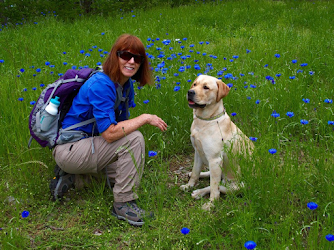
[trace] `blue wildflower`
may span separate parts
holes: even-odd
[[[150,101],[148,100],[144,100],[143,103],[146,104]]]
[[[180,230],[182,234],[186,235],[187,234],[190,232],[190,229],[185,227]]]
[[[259,139],[255,137],[250,137],[248,138],[252,141],[257,141]]]
[[[41,72],[41,70],[42,69],[38,68],[36,70],[37,73]]]
[[[295,76],[290,76],[289,79],[293,79],[291,80],[295,79]]]
[[[149,151],[148,154],[149,157],[153,157],[157,155],[157,152],[155,151]]]
[[[21,73],[25,72],[25,69],[21,68],[20,71]]]
[[[331,99],[325,99],[324,102],[327,103],[332,103],[334,101]]]
[[[294,113],[289,111],[288,113],[287,111],[286,115],[289,117],[293,117],[294,115]]]
[[[318,206],[315,202],[309,202],[307,205],[307,207],[311,210],[315,210]]]
[[[46,85],[44,84],[40,84],[40,87],[44,87]]]
[[[269,149],[268,151],[270,154],[274,154],[278,151],[276,149],[272,148],[273,149]]]
[[[310,103],[310,99],[306,98],[301,99],[305,102],[303,103]]]
[[[305,125],[309,123],[309,121],[304,119],[300,120],[300,123],[303,125]]]
[[[254,103],[259,104],[260,102],[260,100],[256,100],[256,102]]]
[[[250,53],[251,51],[252,50],[246,49],[246,53]]]
[[[305,63],[303,63],[299,66],[304,67],[308,65],[309,64]]]
[[[334,125],[334,121],[328,121],[328,125]]]
[[[297,63],[297,60],[293,59],[295,60],[292,60],[292,63],[295,63],[293,64]]]
[[[280,77],[282,75],[279,73],[275,75],[277,76],[275,77]]]
[[[248,249],[252,249],[256,248],[257,244],[253,241],[247,241],[244,245],[245,248]]]
[[[272,114],[270,115],[275,118],[280,117],[280,114],[278,113],[274,110]]]
[[[21,97],[19,98],[17,99],[22,102],[22,101],[25,99]]]
[[[102,32],[101,35],[105,35],[105,32]]]
[[[29,211],[26,211],[26,210],[21,213],[22,218],[27,218],[29,215]]]
[[[34,91],[38,88],[35,87],[33,87],[32,90]]]
[[[31,105],[35,105],[36,102],[35,101],[31,101],[30,104]]]
[[[233,116],[235,116],[238,115],[234,112],[230,114]]]
[[[334,241],[334,235],[330,234],[327,234],[329,235],[326,235],[326,240],[330,241]]]
[[[230,89],[231,87],[232,89],[233,85],[232,83],[228,83],[227,85]]]
[[[233,74],[232,73],[228,73],[224,75],[225,80],[226,79],[233,78]]]
[[[314,75],[315,72],[313,71],[309,71],[310,76],[311,75]]]
[[[277,58],[280,58],[280,54],[275,54],[276,59]]]
[[[197,64],[195,64],[194,67],[196,70],[200,70],[201,69],[199,65]]]
[[[175,86],[174,89],[175,93],[176,92],[180,90],[180,86]]]
[[[0,63],[4,63],[4,60],[2,59],[1,58]]]
[[[50,62],[46,61],[48,62],[45,62],[45,65],[48,66],[50,65]]]
[[[80,53],[83,54],[86,52],[84,50],[80,50]]]

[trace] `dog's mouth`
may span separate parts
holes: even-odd
[[[188,105],[190,108],[194,108],[194,109],[199,108],[203,108],[207,105],[205,104],[200,104],[196,103],[193,101],[188,99]]]

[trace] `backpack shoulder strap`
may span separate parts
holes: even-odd
[[[128,88],[126,92],[125,96],[123,96],[123,87],[117,83],[115,84],[116,90],[116,98],[114,106],[114,110],[116,111],[121,102],[125,104],[126,112],[126,119],[128,119],[129,100],[130,90],[131,92],[131,87]]]

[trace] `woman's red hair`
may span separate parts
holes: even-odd
[[[123,34],[117,39],[112,48],[106,60],[103,64],[103,69],[104,73],[108,75],[112,81],[119,82],[121,79],[121,71],[119,65],[119,60],[117,55],[117,51],[129,51],[134,54],[140,54],[144,59],[143,63],[141,63],[140,67],[135,75],[130,78],[133,79],[140,83],[140,86],[143,86],[147,84],[151,84],[152,77],[148,59],[146,55],[145,48],[142,42],[138,37],[128,34]]]

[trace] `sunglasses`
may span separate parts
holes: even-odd
[[[123,59],[124,60],[128,61],[132,59],[130,58],[134,58],[135,63],[139,64],[143,63],[144,59],[144,57],[142,55],[134,54],[130,52],[126,51],[117,51],[117,56]]]

